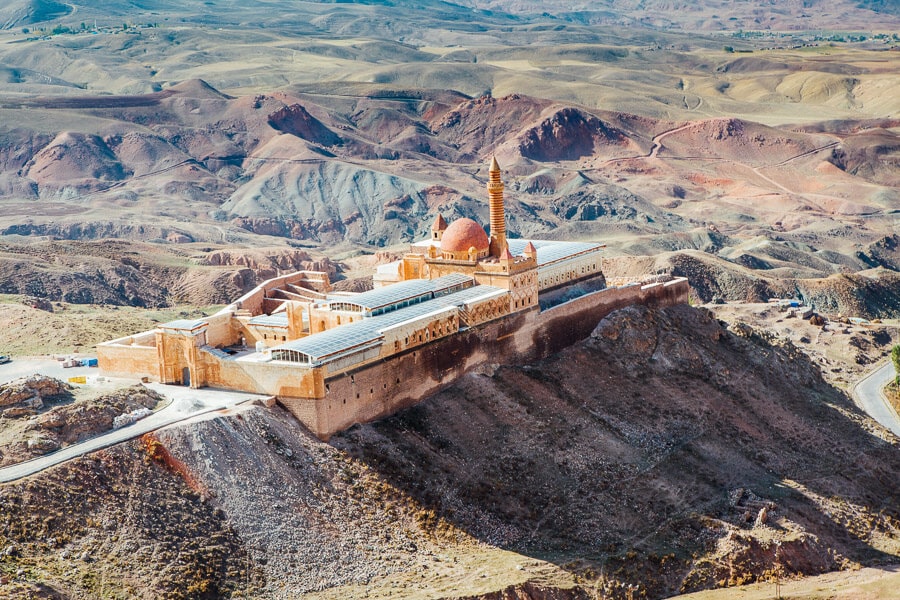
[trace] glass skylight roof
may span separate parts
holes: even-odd
[[[365,310],[369,311],[384,307],[390,306],[434,292],[440,292],[449,288],[473,283],[472,278],[462,274],[453,273],[433,280],[425,280],[419,279],[403,281],[384,287],[353,295],[345,296],[329,296],[329,302],[336,304],[350,304],[359,306]]]
[[[190,331],[208,325],[207,321],[202,319],[194,320],[182,319],[180,320],[176,320],[159,325],[158,327],[163,329],[184,330]]]
[[[288,318],[286,312],[280,312],[280,313],[269,315],[263,315],[252,318],[249,322],[249,325],[288,328]]]
[[[307,355],[313,364],[318,364],[359,349],[366,348],[382,339],[382,331],[393,326],[418,319],[425,316],[448,308],[461,306],[471,300],[493,293],[507,293],[503,289],[491,286],[482,285],[472,287],[388,313],[347,324],[280,345],[272,350],[292,350]],[[446,280],[437,287],[443,287],[451,281],[463,282],[456,274],[434,280],[430,284]],[[467,281],[471,279],[464,276]]]
[[[603,246],[599,243],[585,242],[568,242],[541,240],[515,239],[507,239],[509,250],[515,256],[522,255],[529,240],[534,245],[537,251],[538,268],[569,258],[586,251],[599,249]]]

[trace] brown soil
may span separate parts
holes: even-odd
[[[202,598],[225,597],[241,591],[251,592],[262,583],[260,572],[248,564],[244,544],[218,511],[165,465],[152,460],[139,444],[133,443],[111,448],[48,470],[40,476],[0,487],[0,528],[4,555],[0,560],[0,595],[6,598],[53,598],[78,599],[113,598]]]
[[[541,598],[627,597],[629,586],[651,599],[678,592],[819,573],[862,564],[895,563],[900,555],[900,526],[890,474],[898,470],[896,440],[860,413],[846,395],[824,382],[820,368],[790,341],[745,324],[728,331],[707,311],[683,306],[656,312],[634,306],[605,318],[590,339],[538,364],[494,367],[469,375],[420,405],[380,422],[351,429],[328,444],[315,440],[281,409],[255,407],[170,428],[144,440],[149,457],[170,469],[200,496],[159,496],[160,474],[126,446],[48,471],[23,484],[2,487],[9,498],[54,485],[61,473],[86,465],[116,485],[110,493],[142,498],[143,511],[155,510],[146,495],[169,509],[137,538],[161,540],[168,552],[192,548],[164,572],[166,585],[199,572],[209,586],[245,585],[231,568],[195,571],[208,560],[220,565],[227,546],[190,545],[174,518],[191,505],[194,518],[215,527],[247,553],[259,597],[280,597],[281,586],[312,598],[528,597]],[[5,558],[9,573],[26,569],[11,585],[42,585],[83,598],[102,572],[107,581],[127,581],[135,595],[148,594],[147,579],[128,575],[159,566],[142,554],[136,564],[122,546],[136,533],[103,528],[91,520],[71,533],[68,518],[57,517],[42,528],[8,532],[0,545],[15,544],[20,554]],[[54,537],[107,562],[78,564],[79,579],[63,578],[46,538]],[[120,500],[90,510],[124,510]],[[136,517],[114,516],[126,528]]]
[[[20,393],[21,400],[4,406],[3,416],[0,420],[0,466],[15,464],[55,451],[113,429],[115,419],[141,409],[154,409],[164,400],[161,396],[142,386],[120,389],[99,395],[92,396],[81,393],[69,385],[50,378],[36,376],[0,385],[0,395],[25,388],[25,393]],[[37,403],[32,400],[35,395],[42,401]]]

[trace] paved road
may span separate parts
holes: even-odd
[[[10,363],[0,365],[0,384],[38,373],[65,381],[70,377],[83,375],[88,376],[95,376],[99,374],[97,368],[81,367],[63,368],[60,361],[45,359],[14,358]],[[87,358],[87,355],[76,355],[80,358]]]
[[[39,458],[0,469],[0,482],[14,481],[85,454],[129,440],[154,430],[206,413],[230,407],[250,400],[265,398],[261,395],[204,388],[197,390],[183,387],[158,384],[146,384],[149,388],[172,400],[168,406],[127,427],[107,433]],[[893,364],[889,361],[872,372],[854,386],[853,392],[859,404],[868,414],[895,434],[900,436],[900,417],[887,402],[882,391],[884,387],[894,376]],[[67,369],[63,371],[53,360],[33,360],[3,365],[0,371],[0,382],[39,371],[43,374],[51,375],[58,369],[68,375],[81,374],[81,370],[95,373],[97,369]]]
[[[891,360],[887,362],[871,372],[854,386],[853,393],[859,406],[875,420],[898,436],[900,436],[900,417],[888,402],[883,393],[883,389],[896,374]]]
[[[9,482],[31,475],[50,467],[94,451],[126,441],[162,427],[188,419],[201,414],[234,406],[243,402],[264,397],[260,395],[209,389],[196,390],[179,386],[171,386],[159,384],[148,384],[147,387],[171,399],[171,403],[166,407],[131,425],[96,437],[35,459],[0,469],[0,482]]]

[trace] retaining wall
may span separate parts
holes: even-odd
[[[534,309],[503,317],[358,369],[325,379],[325,398],[308,399],[279,397],[279,401],[316,435],[324,439],[355,424],[372,421],[413,405],[451,383],[475,367],[489,363],[510,364],[544,358],[588,337],[602,318],[615,310],[634,304],[653,306],[668,306],[687,302],[689,287],[687,279],[678,279],[667,283],[607,289],[591,293],[542,312]]]

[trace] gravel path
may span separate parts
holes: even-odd
[[[255,394],[209,389],[192,389],[184,387],[158,384],[148,384],[146,386],[172,401],[168,405],[134,424],[101,435],[41,457],[0,469],[0,482],[8,482],[23,478],[85,454],[129,440],[149,432],[198,415],[234,406],[241,403],[265,397]],[[29,363],[30,372],[15,377],[37,373],[54,376],[54,368],[61,368],[52,360],[40,361],[20,361],[17,365],[16,373],[22,372],[25,362]],[[66,369],[66,375],[77,374],[75,369]],[[10,374],[5,371],[1,374],[4,378]]]

